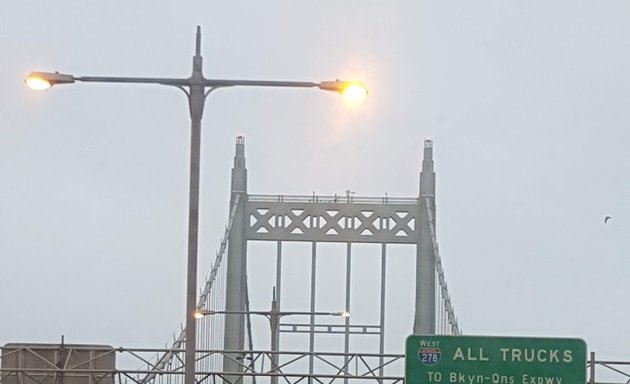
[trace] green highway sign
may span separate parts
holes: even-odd
[[[405,368],[405,384],[563,384],[586,384],[586,343],[580,339],[467,336],[436,335],[410,335],[406,341]]]

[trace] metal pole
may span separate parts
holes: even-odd
[[[345,310],[350,312],[351,304],[351,257],[352,243],[348,242],[346,248],[346,269],[345,306]],[[350,319],[348,316],[345,320],[344,343],[344,373],[349,374],[348,362],[349,360],[348,353],[349,355],[350,337]],[[344,377],[344,384],[348,384],[348,379]],[[348,219],[346,216],[346,228],[348,228]]]
[[[196,323],[194,315],[196,308],[197,271],[198,239],[199,193],[200,148],[201,130],[201,121],[203,113],[203,107],[205,99],[202,70],[202,58],[200,54],[200,42],[201,38],[200,27],[197,27],[196,44],[196,53],[193,59],[193,72],[190,83],[189,103],[190,107],[191,123],[190,183],[189,200],[189,218],[187,270],[186,311],[186,338],[185,361],[185,384],[195,384]]]
[[[384,354],[385,330],[385,318],[386,284],[386,266],[387,250],[386,243],[382,243],[381,262],[381,275],[380,310],[380,320],[379,351],[380,355],[379,360],[379,376],[384,377],[384,366],[383,368],[384,360],[383,356]],[[382,383],[382,379],[380,382]]]
[[[276,289],[274,286],[271,311],[269,316],[271,332],[271,373],[276,375],[278,364],[278,358],[277,351],[278,353],[279,325],[279,320],[280,314],[278,313],[278,309],[276,297]],[[271,384],[278,384],[278,377],[272,375],[271,380]]]
[[[271,349],[272,353],[271,360],[271,365],[272,373],[278,373],[277,370],[279,357],[275,352],[279,352],[279,319],[280,317],[278,313],[280,304],[281,292],[282,252],[282,241],[277,241],[276,276],[276,287],[274,287],[272,305],[270,318],[271,332]],[[278,384],[278,377],[275,376],[270,379],[270,384]],[[279,220],[277,216],[275,220]],[[284,220],[283,216],[280,220]]]
[[[281,304],[281,300],[282,266],[282,241],[277,241],[276,267],[276,300],[279,308]],[[284,228],[284,215],[281,218],[282,221],[280,225]]]
[[[314,359],[313,352],[314,354],[315,332],[315,300],[316,278],[316,255],[317,243],[312,241],[311,275],[310,309],[311,312],[310,317],[310,323],[309,346],[309,375],[311,375],[308,380],[309,384],[313,382],[312,376],[314,371]],[[311,216],[311,220],[313,219]]]
[[[595,352],[590,352],[590,373],[589,384],[595,384]]]

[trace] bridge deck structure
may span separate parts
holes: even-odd
[[[125,348],[121,347],[102,350],[96,355],[85,354],[94,350],[89,347],[68,346],[65,351],[68,355],[75,357],[61,364],[48,353],[41,353],[42,349],[48,348],[51,353],[59,351],[60,345],[37,346],[37,352],[29,345],[2,347],[2,358],[6,360],[18,359],[25,361],[36,359],[39,363],[37,368],[17,365],[9,368],[4,363],[0,369],[0,384],[56,384],[71,383],[94,384],[142,384],[147,376],[152,375],[156,384],[174,384],[183,382],[184,371],[181,364],[184,357],[184,349]],[[242,372],[236,375],[227,375],[221,370],[199,370],[196,378],[199,384],[214,384],[218,383],[239,384],[269,381],[275,377],[287,384],[303,384],[309,381],[321,384],[357,384],[361,383],[388,384],[397,384],[404,383],[403,365],[405,355],[395,354],[378,355],[365,353],[315,353],[315,357],[329,366],[329,371],[311,374],[304,370],[304,364],[299,364],[311,356],[309,352],[282,352],[289,362],[283,366],[276,373],[271,367],[271,356],[275,353],[269,350],[239,351],[211,350],[197,350],[197,359],[200,360],[207,356],[217,356],[221,357],[239,352],[253,357],[254,364],[247,364]],[[586,366],[588,380],[586,384],[626,384],[630,382],[630,361],[616,361],[596,359],[595,353],[591,353]],[[155,362],[155,356],[162,356],[167,353],[172,353],[174,357],[170,363],[158,370]],[[376,362],[383,356],[386,366],[391,367],[395,373],[383,376],[378,376],[379,366]],[[95,360],[114,360],[123,365],[115,368],[98,368]],[[346,368],[338,362],[347,360],[351,368]],[[77,360],[75,356],[84,357],[84,360]]]

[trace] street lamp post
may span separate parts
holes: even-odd
[[[219,311],[211,310],[207,311],[197,310],[194,315],[195,318],[202,318],[207,315],[223,314],[230,315],[244,314],[257,315],[261,315],[267,317],[270,323],[270,343],[271,355],[270,359],[271,367],[271,373],[276,375],[278,368],[279,334],[280,318],[293,315],[316,316],[337,316],[345,318],[350,317],[350,313],[345,311],[341,312],[321,312],[299,311],[279,311],[276,296],[275,288],[274,286],[271,307],[271,311]],[[277,384],[279,378],[275,375],[271,377],[271,384]]]
[[[190,168],[188,241],[186,303],[186,345],[184,366],[185,370],[185,384],[195,384],[195,362],[196,340],[195,314],[196,306],[198,237],[200,148],[201,122],[206,97],[213,91],[220,88],[243,86],[267,87],[302,88],[318,88],[322,90],[338,92],[355,104],[367,95],[367,89],[362,83],[353,81],[326,81],[317,83],[313,82],[242,80],[206,79],[203,75],[201,49],[201,30],[198,25],[196,33],[196,41],[192,75],[188,78],[106,77],[75,76],[66,74],[43,72],[33,72],[26,77],[25,83],[34,90],[44,90],[59,84],[71,84],[77,82],[141,84],[153,84],[177,87],[185,92],[188,98],[191,118],[191,145]]]

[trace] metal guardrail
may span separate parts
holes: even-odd
[[[391,204],[414,205],[418,205],[418,198],[391,197],[385,196],[380,198],[378,197],[365,197],[350,195],[296,195],[248,195],[248,200],[254,202],[276,202],[299,203],[316,203],[371,204]]]
[[[259,378],[256,382],[260,384],[268,382],[270,377],[278,377],[282,383],[291,384],[304,383],[306,378],[310,382],[331,384],[354,383],[395,384],[402,383],[403,379],[401,375],[404,363],[404,355],[386,354],[314,352],[233,351],[215,350],[198,350],[196,360],[198,369],[196,373],[197,382],[201,384],[214,384],[218,381],[231,384],[247,384],[254,378]],[[0,383],[39,384],[62,384],[65,380],[74,384],[97,384],[113,380],[115,384],[139,384],[150,374],[155,384],[182,384],[184,379],[183,359],[185,349],[114,348],[107,352],[116,355],[116,369],[80,369],[76,367],[59,367],[52,361],[33,367],[1,367],[0,372]],[[218,355],[221,360],[225,357],[237,363],[243,371],[239,373],[227,373],[220,370],[211,370],[203,369],[204,361],[208,359],[216,359]],[[173,357],[168,365],[163,366],[153,363],[155,356],[165,355],[170,353]],[[315,362],[315,374],[309,374],[309,360],[312,355]],[[278,369],[272,369],[271,363],[273,354],[278,356]],[[385,374],[379,375],[381,367],[385,369]],[[14,349],[7,353],[21,353]]]
[[[598,360],[595,359],[595,353],[591,351],[589,361],[587,362],[588,378],[588,384],[630,384],[630,361]]]
[[[246,384],[256,377],[259,384],[268,382],[270,377],[278,377],[282,383],[291,384],[314,382],[325,384],[400,384],[404,383],[404,355],[398,354],[341,353],[323,352],[298,352],[198,350],[196,362],[200,368],[205,359],[227,356],[243,356],[235,360],[243,370],[242,374],[226,373],[220,370],[200,369],[197,373],[197,381],[201,384],[216,384],[220,382],[232,384]],[[183,349],[114,348],[107,352],[116,355],[116,369],[82,368],[57,366],[54,362],[45,362],[37,367],[6,367],[5,363],[0,370],[0,383],[41,384],[59,384],[68,383],[101,384],[113,379],[115,384],[138,384],[149,374],[155,374],[155,382],[159,384],[183,384]],[[586,367],[588,374],[588,384],[630,384],[630,361],[595,360],[592,352]],[[170,353],[174,356],[169,365],[159,368],[153,362],[154,356]],[[274,353],[279,356],[279,365],[277,371],[271,369],[271,357]],[[315,360],[315,374],[308,374],[308,360],[312,355]],[[1,350],[3,358],[20,351],[14,348]],[[381,367],[384,373],[379,375]]]

